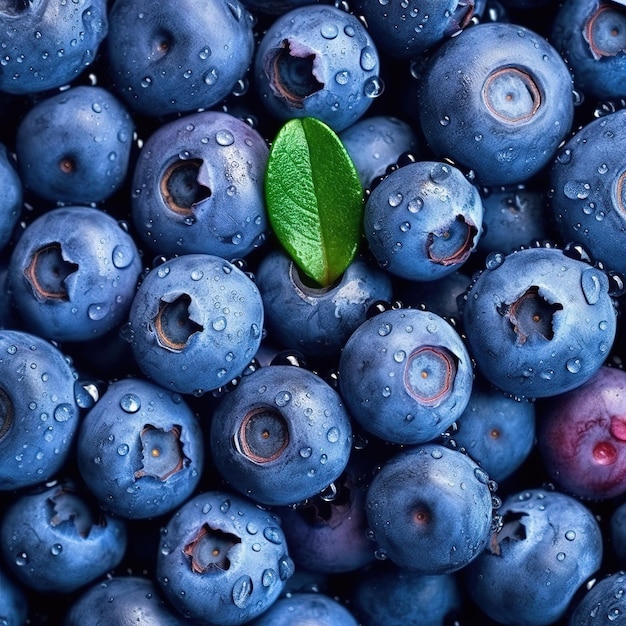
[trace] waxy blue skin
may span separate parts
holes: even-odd
[[[310,5],[295,8],[274,20],[256,47],[253,69],[256,90],[268,112],[279,120],[311,116],[321,120],[337,132],[344,130],[364,115],[379,92],[379,54],[369,32],[355,16],[333,6]]]
[[[35,219],[22,233],[12,252],[9,269],[9,276],[13,299],[27,329],[49,339],[60,341],[77,341],[93,339],[103,335],[122,324],[126,319],[141,271],[141,260],[137,246],[132,238],[112,216],[97,208],[76,205],[52,209]]]
[[[348,463],[352,441],[352,430],[349,415],[338,393],[320,377],[306,369],[286,365],[265,366],[242,378],[237,387],[221,399],[211,417],[210,444],[213,461],[219,472],[233,488],[255,501],[265,505],[284,506],[298,503],[319,493],[340,476]]]
[[[473,329],[467,335],[469,349],[478,369],[494,385],[514,396],[533,398],[557,395],[581,385],[597,371],[607,357],[615,336],[617,320],[613,301],[608,292],[609,284],[606,274],[585,262],[569,257],[557,248],[529,248],[508,254],[487,267],[478,277],[469,290],[463,313],[464,328]]]
[[[263,298],[267,328],[272,337],[287,348],[297,350],[306,355],[323,357],[339,353],[348,337],[362,323],[366,321],[369,307],[377,301],[389,301],[392,297],[392,283],[388,275],[361,257],[357,257],[347,268],[336,284],[326,288],[318,288],[307,285],[294,262],[281,250],[267,252],[255,272],[256,282]]]
[[[144,623],[162,626],[182,626],[189,622],[165,602],[156,584],[152,579],[134,575],[121,575],[93,584],[80,594],[66,613],[63,626],[94,626],[105,623],[118,624],[128,624],[141,619]]]
[[[603,548],[600,528],[592,512],[578,500],[561,492],[542,489],[530,489],[507,496],[498,512],[503,517],[504,525],[502,531],[494,536],[489,547],[472,562],[466,570],[465,585],[475,603],[491,618],[502,624],[536,626],[551,624],[562,617],[574,595],[581,585],[598,570],[602,561]]]
[[[466,347],[455,329],[441,317],[430,312],[412,309],[396,310],[380,313],[360,326],[349,338],[340,356],[339,369],[339,390],[352,416],[364,429],[382,439],[396,443],[415,444],[432,440],[453,423],[465,408],[471,394],[473,375],[472,365]],[[421,387],[433,379],[432,387]]]
[[[278,517],[274,514],[264,510],[246,498],[227,491],[208,491],[191,498],[174,514],[163,529],[157,561],[156,578],[165,596],[185,617],[209,626],[238,626],[258,616],[276,601],[294,570]]]
[[[0,451],[0,491],[7,491],[35,485],[48,480],[63,467],[69,456],[79,420],[79,410],[74,396],[75,373],[64,354],[54,345],[40,337],[18,330],[1,330],[0,335]]]
[[[418,100],[420,122],[428,144],[437,156],[450,158],[460,167],[472,169],[479,183],[485,185],[502,185],[520,182],[532,177],[550,162],[562,140],[567,136],[573,121],[574,107],[571,75],[561,56],[543,37],[524,27],[509,23],[484,23],[464,30],[460,35],[443,43],[430,58],[422,83]]]
[[[562,5],[556,15],[551,26],[550,41],[568,61],[572,71],[576,87],[595,100],[607,100],[626,96],[626,40],[623,35],[626,24],[626,12],[622,3],[597,0],[573,0]]]
[[[135,124],[126,108],[110,91],[98,86],[80,85],[51,96],[35,104],[21,121],[17,131],[16,150],[18,166],[25,187],[34,194],[51,202],[82,204],[97,203],[109,198],[120,188],[128,172]]]
[[[13,579],[7,572],[3,566],[0,570],[0,620],[6,620],[6,624],[25,624],[28,611],[28,604],[26,594],[24,588]]]
[[[36,492],[23,494],[13,502],[4,514],[0,523],[1,550],[5,561],[11,572],[28,587],[40,592],[69,593],[93,581],[118,565],[122,559],[126,549],[127,535],[124,521],[101,513],[90,499],[90,495],[76,490],[71,484],[60,482]]]
[[[296,624],[315,624],[315,626],[358,626],[358,623],[350,611],[336,600],[325,594],[312,592],[296,592],[279,598],[267,611],[251,622],[249,626],[292,626]]]
[[[77,460],[80,474],[103,508],[125,518],[142,519],[163,515],[183,504],[193,493],[200,479],[204,461],[203,435],[199,422],[189,406],[181,396],[140,378],[126,378],[112,383],[82,421],[77,438]]]
[[[243,78],[252,59],[254,44],[251,15],[238,0],[210,0],[200,3],[190,0],[145,4],[142,0],[116,1],[109,12],[109,34],[106,41],[106,52],[113,88],[134,112],[149,116],[163,116],[213,107],[229,94],[238,80]]]
[[[568,626],[597,626],[621,620],[626,612],[626,572],[620,570],[611,573],[596,582],[580,599],[568,619]]]
[[[263,305],[258,289],[249,277],[231,263],[219,257],[205,254],[189,254],[173,258],[152,269],[142,281],[133,300],[129,316],[129,325],[124,328],[124,335],[130,342],[134,356],[140,369],[157,384],[169,390],[198,395],[219,388],[242,374],[260,346],[264,316]],[[177,330],[180,326],[183,330],[181,335]]]
[[[432,161],[417,161],[393,171],[373,189],[365,204],[363,226],[369,249],[380,266],[392,274],[413,281],[427,281],[441,278],[459,269],[467,260],[477,244],[482,227],[483,207],[478,189],[456,168],[448,164]]]
[[[108,33],[107,0],[79,0],[75,2],[65,2],[61,0],[40,0],[33,2],[6,2],[0,12],[0,40],[7,44],[2,51],[3,62],[0,66],[0,91],[17,95],[32,94],[64,86],[84,72],[87,66],[93,63],[100,46]]]
[[[366,515],[381,557],[389,559],[402,568],[426,575],[448,574],[464,568],[488,545],[492,520],[492,499],[487,475],[469,456],[435,443],[428,443],[407,448],[386,461],[369,486],[366,502]]]
[[[263,185],[269,150],[262,136],[242,120],[221,111],[205,111],[184,116],[159,127],[144,144],[134,170],[132,184],[132,216],[139,236],[154,254],[168,256],[190,253],[214,254],[230,260],[244,257],[264,243],[268,228]]]
[[[0,186],[3,191],[0,203],[0,250],[5,249],[11,240],[16,225],[22,213],[24,192],[22,181],[16,169],[16,165],[13,159],[4,145],[0,143]]]
[[[549,168],[550,198],[549,207],[559,233],[564,241],[575,241],[583,245],[594,261],[602,261],[607,269],[625,273],[626,267],[623,251],[626,240],[626,219],[624,211],[626,191],[623,187],[626,156],[624,148],[626,144],[626,110],[620,110],[589,122],[576,132],[561,148]]]

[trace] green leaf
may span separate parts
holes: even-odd
[[[337,134],[326,124],[312,117],[291,119],[281,128],[272,144],[265,179],[265,193],[270,223],[278,239],[293,260],[303,272],[323,287],[330,286],[346,269],[357,253],[361,236],[363,213],[363,190],[355,166]]]

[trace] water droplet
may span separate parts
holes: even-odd
[[[374,76],[366,81],[364,85],[363,92],[366,97],[373,99],[381,96],[384,91],[385,86],[383,81],[380,77]]]
[[[140,82],[140,84],[142,88],[146,88],[150,86],[152,83],[152,78],[148,76],[145,76]]]
[[[450,123],[450,117],[446,115],[439,120],[440,125],[445,127],[449,125]]]
[[[94,303],[88,306],[87,313],[89,318],[93,321],[99,321],[105,318],[109,311],[109,305],[106,303]]]
[[[566,363],[566,369],[571,373],[577,373],[581,370],[582,366],[581,360],[578,358],[572,358],[574,359],[569,359]]]
[[[278,568],[279,578],[284,581],[291,577],[294,571],[294,566],[293,562],[289,556],[285,555],[279,559],[278,564]]]
[[[477,480],[481,483],[484,484],[488,484],[489,480],[489,477],[486,471],[479,467],[478,467],[474,469],[474,475]]]
[[[323,38],[330,40],[335,39],[338,35],[339,31],[337,26],[333,23],[323,23],[320,29],[320,33]]]
[[[337,72],[335,76],[335,81],[340,85],[344,85],[348,83],[349,79],[350,76],[348,71],[347,70],[343,70],[338,72]]]
[[[157,275],[159,278],[163,278],[167,276],[170,272],[170,268],[167,266],[160,266],[157,270]]]
[[[269,568],[262,571],[261,581],[262,585],[267,588],[271,587],[275,583],[277,579],[277,575],[274,569]]]
[[[219,77],[219,73],[216,67],[212,67],[204,74],[203,79],[204,83],[208,86],[213,86],[218,81]]]
[[[213,329],[217,331],[224,331],[227,325],[227,321],[225,317],[221,316],[213,320],[212,325]]]
[[[202,279],[204,275],[203,271],[200,269],[193,269],[190,274],[190,278],[194,281],[198,281]]]
[[[603,163],[598,166],[597,170],[599,174],[605,174],[608,172],[609,168],[607,164],[605,163]]]
[[[276,396],[274,401],[277,406],[281,407],[285,407],[291,400],[291,396],[290,392],[286,391],[280,391]]]
[[[392,392],[391,387],[387,386],[385,386],[382,388],[381,395],[386,398],[387,398],[391,396]]]
[[[406,356],[406,352],[402,350],[399,350],[394,353],[393,357],[394,359],[397,363],[401,363],[405,360]]]
[[[494,270],[501,266],[505,259],[505,255],[499,252],[491,252],[487,257],[485,263],[485,267],[489,270]]]
[[[205,60],[211,55],[211,50],[209,46],[204,46],[206,47],[202,48],[199,54],[200,59]]]
[[[560,553],[557,553],[556,557],[558,561],[562,561],[565,560],[566,556],[567,555],[563,552],[558,552]]]
[[[230,131],[226,129],[222,129],[217,132],[215,137],[217,142],[220,146],[226,147],[232,145],[234,142],[234,136]]]
[[[589,195],[591,188],[589,184],[584,182],[576,181],[569,181],[565,183],[563,191],[566,196],[571,199],[586,199]]]
[[[28,562],[29,558],[27,554],[28,553],[22,552],[17,555],[15,559],[15,564],[20,567],[21,567],[25,566]]]
[[[228,512],[230,508],[231,504],[230,500],[229,499],[225,499],[220,505],[220,511],[224,514]]]
[[[407,206],[408,212],[415,214],[419,212],[423,208],[424,202],[422,198],[416,197],[408,202]]]
[[[435,459],[441,459],[443,455],[443,454],[442,450],[438,448],[434,448],[431,452],[431,457]]]
[[[75,412],[73,406],[67,403],[60,403],[55,409],[53,414],[54,418],[57,422],[65,422],[74,417]]]
[[[327,432],[327,440],[331,443],[336,443],[339,439],[339,434],[340,436],[339,430],[335,427],[331,427]]]
[[[246,524],[246,529],[248,533],[252,535],[256,535],[258,532],[258,528],[256,524],[252,522],[248,522],[247,526]]]
[[[121,269],[128,267],[133,261],[135,257],[134,252],[131,247],[123,244],[119,244],[113,249],[112,256],[112,260],[113,264],[116,268]]]
[[[126,444],[120,444],[117,449],[117,453],[121,456],[124,456],[128,454],[130,447]]]
[[[267,526],[263,531],[263,535],[267,541],[273,544],[278,545],[282,543],[283,538],[282,533],[278,527],[272,526]]]
[[[235,583],[232,590],[232,596],[233,602],[238,608],[243,609],[245,606],[252,592],[252,581],[250,577],[246,575],[239,578]]]
[[[431,169],[430,174],[429,174],[432,181],[438,184],[443,183],[451,175],[452,171],[449,165],[442,163],[436,163]]]
[[[57,556],[63,551],[63,546],[59,543],[57,543],[52,545],[50,551],[52,555]]]
[[[14,345],[10,345],[7,349],[7,353],[12,355],[16,354],[17,351],[17,347]]]
[[[299,453],[302,458],[308,458],[310,457],[312,453],[312,449],[309,447],[304,447],[299,450]]]
[[[136,413],[141,407],[141,400],[139,396],[133,393],[125,393],[120,399],[119,403],[122,410],[128,413]]]
[[[377,67],[378,61],[378,56],[376,51],[373,47],[369,46],[365,46],[362,50],[360,56],[360,65],[363,70],[368,72],[372,70]]]
[[[390,334],[392,330],[392,324],[386,322],[382,324],[381,324],[378,329],[378,334],[381,336],[386,336]]]
[[[388,203],[391,207],[395,208],[401,204],[403,200],[403,195],[399,192],[398,192],[391,194],[388,198]]]
[[[386,560],[388,558],[388,554],[381,548],[377,548],[374,553],[375,558],[382,561],[382,560]]]
[[[602,286],[599,272],[594,268],[586,268],[581,275],[581,287],[584,296],[588,304],[592,305],[597,303],[599,301],[602,290]]]

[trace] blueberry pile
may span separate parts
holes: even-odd
[[[621,317],[626,291],[626,6],[622,0],[187,0],[0,0],[0,483],[0,625],[191,624],[209,626],[345,626],[594,625],[626,623],[626,340]],[[268,169],[274,141],[285,122],[313,117],[337,135],[363,189],[362,227],[355,257],[333,283],[322,286],[282,244],[268,208]],[[305,238],[310,219],[299,213]],[[295,186],[294,204],[306,204]]]

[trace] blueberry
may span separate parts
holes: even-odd
[[[364,213],[364,232],[370,250],[380,266],[393,274],[409,280],[418,281],[435,280],[453,272],[461,267],[468,259],[477,244],[482,225],[483,207],[478,189],[464,177],[460,170],[446,163],[430,161],[417,161],[391,172],[388,177],[375,187],[366,202]]]
[[[11,240],[16,225],[22,213],[24,192],[22,181],[17,171],[14,160],[8,151],[5,145],[0,144],[0,184],[3,190],[2,198],[0,202],[0,251],[6,249]]]
[[[553,396],[581,385],[597,371],[607,357],[616,333],[616,314],[613,302],[608,292],[609,282],[605,273],[583,261],[572,258],[557,248],[529,248],[506,255],[487,257],[486,267],[469,290],[463,316],[470,350],[479,370],[493,384],[511,395],[530,397]]]
[[[293,571],[293,565],[277,516],[259,507],[246,498],[224,491],[207,491],[192,498],[177,511],[163,529],[156,572],[158,582],[166,598],[187,618],[206,625],[232,626],[242,624],[258,616],[275,602]]]
[[[18,626],[26,623],[28,606],[26,593],[22,586],[15,581],[6,571],[3,565],[0,569],[0,623],[4,623],[10,626],[14,624]]]
[[[538,446],[550,477],[564,490],[582,498],[604,499],[613,498],[625,493],[626,457],[626,410],[625,404],[626,372],[617,368],[601,367],[585,384],[539,405],[538,434]]]
[[[52,344],[37,336],[19,330],[2,330],[0,334],[0,456],[0,492],[36,485],[48,480],[63,467],[69,457],[74,437],[78,428],[79,412],[74,393],[75,373],[64,353]]]
[[[472,389],[473,373],[471,361],[463,341],[454,328],[442,318],[430,312],[410,309],[393,309],[375,316],[359,326],[348,340],[341,354],[339,365],[339,390],[353,418],[365,429],[382,439],[396,443],[413,444],[421,443],[434,439],[457,419],[466,407]]]
[[[90,494],[81,492],[69,482],[60,482],[36,492],[23,494],[10,505],[0,521],[0,547],[5,561],[13,574],[31,589],[42,592],[68,593],[88,584],[119,564],[123,557],[126,548],[127,534],[123,521],[101,513],[91,500]]]
[[[98,51],[108,32],[107,0],[81,0],[69,3],[64,0],[15,1],[3,2],[0,12],[0,38],[5,44],[2,49],[2,61],[0,65],[0,91],[12,94],[30,94],[53,89],[67,84],[84,72],[85,68],[94,62]]]
[[[229,94],[238,80],[243,78],[251,62],[254,48],[251,15],[238,0],[209,0],[200,4],[191,0],[146,5],[142,0],[114,2],[109,14],[109,32],[106,49],[109,72],[115,90],[133,111],[149,116],[163,116],[213,107]]]
[[[426,575],[450,574],[467,566],[488,544],[492,522],[492,498],[487,475],[469,456],[435,443],[427,443],[405,449],[384,463],[379,473],[374,476],[367,493],[366,513],[379,558],[387,558],[402,568]]]
[[[599,569],[603,555],[602,537],[599,525],[591,511],[578,500],[561,492],[542,489],[531,489],[508,495],[499,511],[503,519],[503,527],[491,540],[490,547],[479,555],[467,568],[465,580],[468,591],[475,602],[490,618],[501,624],[537,626],[551,624],[563,616],[574,595],[582,584]]]
[[[263,324],[263,304],[258,289],[249,277],[231,263],[219,257],[198,253],[175,257],[152,269],[141,283],[133,300],[129,316],[129,324],[122,331],[130,341],[137,364],[146,375],[165,388],[187,394],[199,394],[219,388],[242,374],[260,346]]]
[[[82,421],[77,438],[77,463],[83,479],[104,508],[124,518],[141,519],[165,514],[180,506],[193,492],[198,484],[203,467],[204,453],[202,431],[195,415],[180,395],[138,378],[126,378],[112,383]]]
[[[598,626],[609,623],[618,623],[623,620],[626,610],[626,572],[620,570],[605,576],[590,587],[576,604],[574,609],[568,619],[568,626]]]
[[[368,110],[374,98],[381,94],[382,84],[379,74],[379,56],[375,45],[367,30],[355,16],[333,6],[319,5],[308,5],[296,8],[278,17],[273,21],[256,48],[253,66],[256,90],[267,110],[275,117],[282,120],[298,117],[316,117],[339,133],[355,122]]]
[[[264,256],[255,272],[257,284],[263,298],[267,327],[271,336],[287,348],[299,350],[305,355],[324,356],[338,354],[349,336],[366,319],[369,306],[380,300],[392,300],[392,286],[389,276],[359,256],[354,260],[335,284],[325,289],[310,285],[284,251],[274,250]]]
[[[511,23],[484,23],[463,30],[458,36],[444,42],[430,58],[419,95],[419,113],[422,129],[431,148],[439,157],[448,156],[460,166],[473,169],[479,182],[485,185],[501,185],[521,182],[536,174],[550,162],[561,142],[569,132],[573,121],[574,108],[572,77],[562,57],[545,39],[526,27]]]
[[[296,592],[279,598],[267,611],[251,622],[249,626],[292,626],[296,624],[315,624],[315,626],[358,626],[357,621],[347,608],[335,599],[323,593],[307,592]]]
[[[119,624],[141,623],[162,626],[180,626],[189,623],[164,600],[157,585],[152,579],[134,575],[124,575],[110,578],[93,584],[83,591],[72,603],[65,616],[64,626],[97,626],[104,623]]]
[[[210,443],[213,460],[219,472],[234,488],[257,502],[267,505],[291,505],[316,495],[339,477],[347,465],[351,450],[352,434],[350,419],[341,399],[334,389],[320,377],[306,369],[285,365],[274,365],[260,368],[242,379],[236,388],[221,399],[211,418]]]
[[[626,160],[624,155],[626,110],[621,110],[587,123],[564,144],[555,157],[549,171],[550,193],[550,209],[561,238],[566,241],[574,241],[584,245],[593,259],[604,263],[606,267],[626,274],[626,263],[623,258],[623,250],[626,240],[626,219],[624,215],[626,191],[624,187]]]
[[[66,206],[47,211],[28,225],[13,248],[9,270],[13,298],[28,330],[57,341],[78,341],[96,338],[120,326],[127,316],[141,269],[139,252],[133,239],[112,216],[99,209],[86,206]]]
[[[622,567],[626,565],[626,502],[622,502],[613,509],[609,519],[609,523],[608,532],[613,551],[614,558],[618,566]]]
[[[243,257],[264,243],[268,225],[265,207],[263,183],[269,151],[266,142],[256,130],[232,115],[218,111],[205,111],[187,115],[159,127],[144,144],[133,173],[132,215],[138,233],[143,241],[154,253],[166,256],[194,253],[214,254],[230,260]]]
[[[134,124],[125,107],[108,91],[102,87],[85,85],[72,88],[40,101],[29,110],[21,121],[17,130],[16,149],[19,170],[26,188],[40,197],[53,202],[84,204],[100,202],[111,196],[120,188],[126,177],[129,165],[134,128]]]

